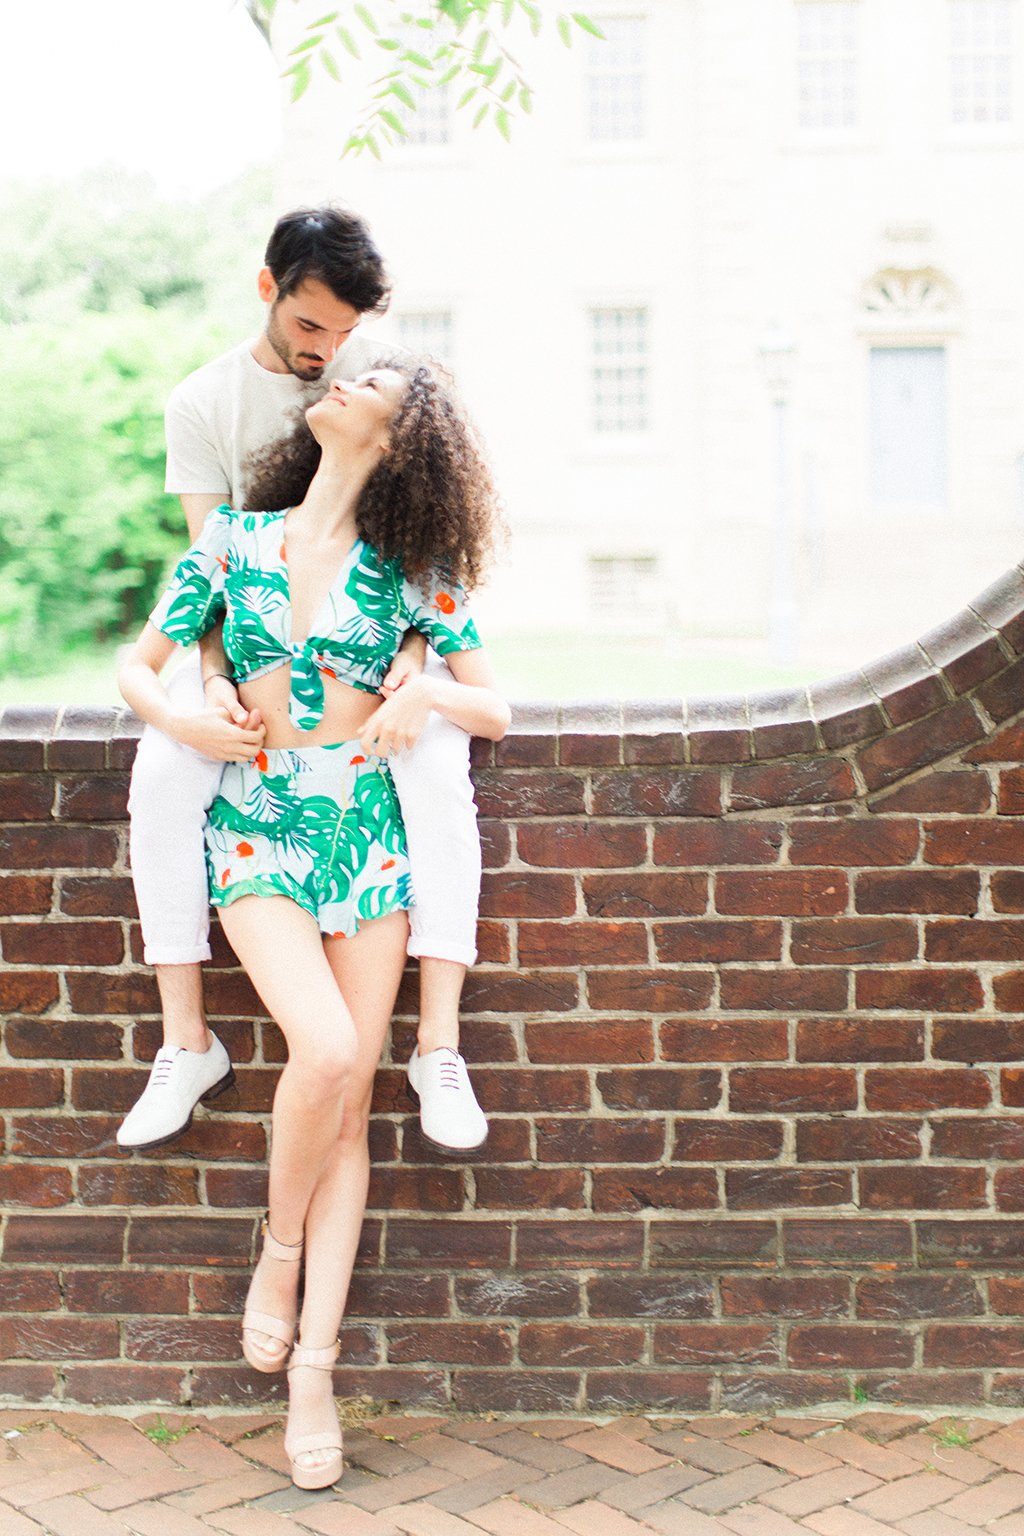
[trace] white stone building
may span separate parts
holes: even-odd
[[[376,161],[337,158],[362,88],[357,68],[342,91],[324,78],[289,112],[278,189],[281,206],[335,196],[367,214],[397,278],[393,312],[381,329],[449,357],[493,448],[515,533],[515,557],[489,597],[491,628],[671,630],[681,635],[766,635],[778,658],[838,668],[908,640],[961,605],[1020,556],[1024,518],[1024,213],[1024,0],[593,0],[587,9],[608,34],[604,44],[578,36],[568,55],[552,35],[522,53],[537,92],[534,115],[516,120],[511,147],[437,98],[425,98],[414,141]],[[281,6],[275,47],[282,58],[321,0]],[[794,352],[776,394],[767,386],[758,350],[771,337]]]

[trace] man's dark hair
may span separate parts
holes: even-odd
[[[363,220],[348,210],[327,205],[319,207],[297,209],[282,216],[274,227],[265,254],[265,262],[277,285],[279,298],[287,296],[308,279],[320,281],[340,300],[361,313],[381,313],[386,309],[391,289],[382,258]]]

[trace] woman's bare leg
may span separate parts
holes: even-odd
[[[405,960],[407,921],[403,912],[366,923],[353,938],[323,941],[311,917],[285,898],[243,898],[221,913],[226,933],[262,998],[284,1032],[290,1054],[275,1096],[270,1177],[270,1226],[282,1243],[306,1237],[306,1286],[299,1338],[307,1348],[323,1348],[337,1337],[364,1214],[369,1171],[367,1128],[373,1082]],[[330,1373],[303,1369],[289,1376],[290,1418],[297,1434],[313,1432],[334,1420]],[[263,1265],[251,1304],[276,1316],[274,1304],[294,1307],[296,1276],[285,1273],[293,1266]],[[329,1459],[329,1452],[303,1454],[301,1463],[313,1468]]]
[[[259,994],[285,1036],[289,1054],[275,1093],[269,1183],[270,1229],[277,1240],[290,1245],[302,1241],[307,1210],[321,1170],[336,1145],[342,1120],[344,1087],[359,1053],[355,1026],[324,954],[322,937],[312,916],[286,897],[242,897],[220,912],[222,927]],[[248,1301],[255,1309],[283,1319],[294,1315],[300,1266],[268,1259],[258,1265]],[[256,1342],[271,1355],[287,1352],[266,1335],[255,1333]]]
[[[407,928],[404,912],[367,922],[353,938],[324,942],[339,987],[350,1008],[359,1040],[359,1055],[345,1099],[344,1117],[336,1145],[320,1176],[306,1217],[306,1281],[298,1338],[304,1346],[316,1349],[330,1344],[338,1335],[363,1221],[369,1175],[367,1132],[373,1084],[404,966]],[[290,1424],[296,1425],[296,1434],[317,1429],[334,1414],[331,1378],[326,1372],[299,1369],[289,1376]],[[307,1467],[324,1463],[330,1454],[313,1452],[299,1458]]]

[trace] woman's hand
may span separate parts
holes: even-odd
[[[413,746],[422,732],[429,718],[433,704],[433,688],[430,680],[423,675],[409,678],[373,714],[360,732],[360,742],[365,752],[386,757]]]
[[[399,651],[381,685],[379,690],[386,698],[390,698],[400,688],[423,675],[425,654],[423,650],[410,648]]]
[[[168,722],[168,731],[175,739],[206,757],[223,762],[249,761],[263,746],[266,730],[258,710],[246,711],[238,702],[236,697],[233,713],[223,705],[210,705],[198,712],[174,711]]]

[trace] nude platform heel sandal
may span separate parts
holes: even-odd
[[[284,1449],[289,1459],[292,1479],[294,1485],[306,1491],[328,1488],[341,1478],[343,1469],[343,1452],[341,1428],[335,1415],[334,1429],[293,1437],[285,1436]],[[331,1372],[340,1350],[340,1343],[336,1341],[332,1345],[318,1349],[295,1345],[288,1366],[289,1377],[294,1369],[313,1369]],[[327,1450],[335,1452],[331,1458],[318,1466],[296,1466],[296,1458],[305,1453]]]
[[[247,1362],[255,1369],[264,1373],[273,1373],[284,1369],[288,1359],[288,1352],[294,1340],[297,1323],[297,1313],[289,1320],[278,1318],[250,1307],[247,1301],[242,1320],[242,1353]],[[285,1244],[275,1239],[269,1229],[269,1212],[262,1222],[263,1245],[260,1259],[266,1256],[281,1262],[300,1263],[303,1255],[303,1243]],[[263,1333],[280,1342],[282,1349],[270,1351],[251,1336],[253,1332]]]

